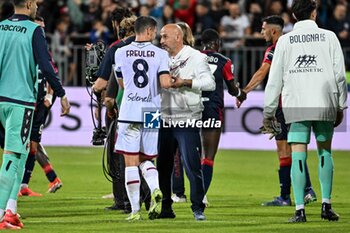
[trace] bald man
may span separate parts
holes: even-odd
[[[170,72],[174,80],[173,87],[178,89],[171,88],[163,91],[161,104],[162,120],[161,128],[159,134],[159,156],[157,162],[159,176],[160,188],[163,194],[162,209],[159,218],[176,218],[172,209],[171,188],[171,174],[173,170],[175,149],[178,147],[183,161],[186,172],[190,182],[190,198],[192,203],[191,207],[194,215],[195,220],[205,220],[204,210],[205,206],[202,202],[204,195],[204,190],[200,159],[201,157],[201,144],[199,131],[201,126],[198,122],[201,122],[203,108],[202,97],[202,91],[211,91],[215,90],[215,81],[208,64],[206,55],[188,46],[183,44],[183,34],[181,28],[175,24],[167,24],[161,30],[161,46],[168,52],[170,59]]]

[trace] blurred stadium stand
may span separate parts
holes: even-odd
[[[69,86],[85,86],[85,56],[84,45],[100,37],[108,44],[113,43],[113,29],[110,20],[110,13],[118,7],[128,7],[137,15],[149,15],[155,17],[158,21],[160,29],[164,24],[184,21],[190,25],[195,37],[198,38],[203,30],[210,28],[218,30],[223,40],[223,48],[222,53],[231,58],[235,67],[234,73],[238,81],[243,85],[247,84],[253,73],[260,67],[266,46],[260,34],[262,18],[271,15],[281,15],[285,21],[284,34],[293,29],[294,20],[291,14],[291,8],[292,0],[38,0],[38,13],[45,19],[46,25],[45,30],[48,36],[53,55],[58,66],[64,85]],[[340,40],[344,51],[347,70],[350,72],[350,0],[317,0],[318,6],[318,17],[317,22],[320,27],[334,31]],[[1,18],[7,15],[4,11],[8,11],[5,3],[11,0],[0,0],[0,7]]]

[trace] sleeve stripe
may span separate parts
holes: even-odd
[[[122,73],[123,72],[117,71],[116,70],[116,74],[117,78],[122,79],[123,78]]]
[[[159,76],[165,74],[170,74],[170,72],[168,71],[160,71],[158,74]]]

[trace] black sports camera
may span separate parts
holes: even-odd
[[[98,43],[92,45],[91,49],[87,51],[86,60],[86,71],[85,73],[86,75],[86,79],[92,86],[94,83],[97,79],[98,78],[96,74],[98,70],[102,60],[105,54],[106,49],[106,45],[101,41],[96,42]]]
[[[104,145],[104,140],[106,137],[106,128],[104,127],[100,128],[102,129],[96,128],[94,129],[92,139],[92,144],[95,146]]]

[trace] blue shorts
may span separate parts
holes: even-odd
[[[202,119],[203,121],[207,120],[211,118],[215,120],[218,120],[223,121],[223,108],[218,107],[217,105],[211,104],[205,104],[204,102],[204,109],[202,113]]]
[[[281,125],[281,133],[275,136],[275,140],[287,140],[288,136],[289,125],[286,124],[283,112],[281,107],[278,107],[276,112],[275,116],[277,120]]]
[[[49,112],[49,108],[46,107],[43,103],[39,103],[36,107],[34,114],[32,129],[30,140],[36,142],[41,142],[42,131],[44,126]]]

